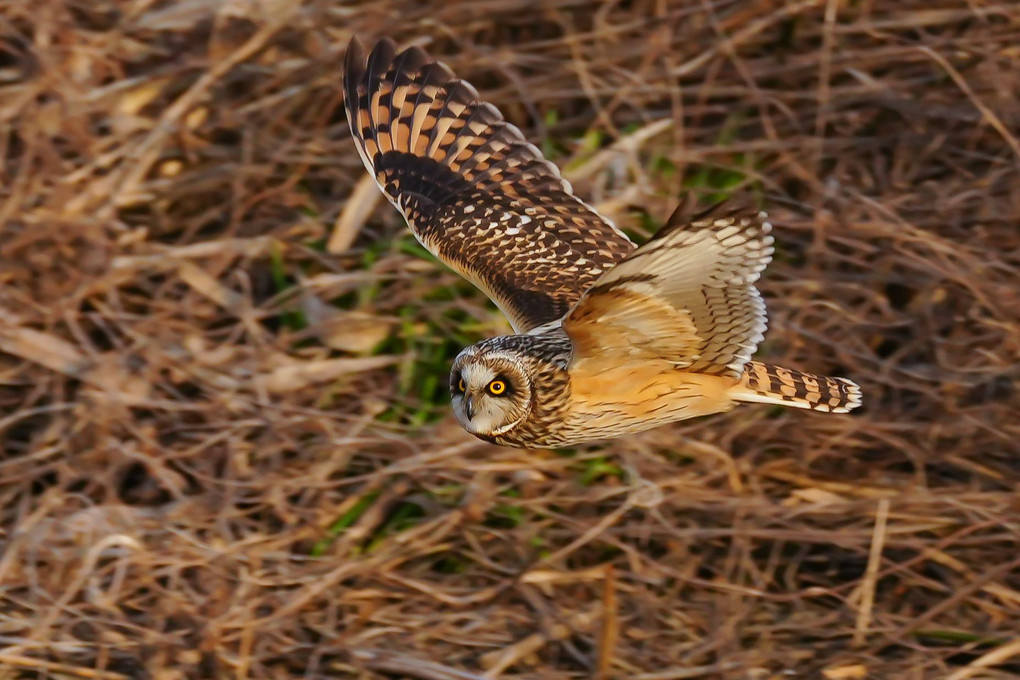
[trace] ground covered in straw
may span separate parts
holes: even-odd
[[[446,680],[477,678],[1006,678],[1020,674],[1020,141],[1020,5],[946,0],[598,2],[584,0],[439,2],[7,0],[0,16],[0,678],[395,677]],[[365,176],[343,118],[339,71],[345,45],[353,34],[423,45],[476,85],[560,165],[579,191],[642,240],[688,191],[706,203],[737,193],[770,209],[778,253],[763,282],[772,328],[759,356],[794,367],[855,378],[865,390],[865,409],[840,418],[754,406],[612,442],[559,451],[502,450],[471,439],[452,420],[445,387],[450,359],[462,345],[508,329],[490,303],[422,252]]]

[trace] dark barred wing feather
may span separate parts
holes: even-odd
[[[602,273],[634,249],[632,242],[610,222],[572,194],[571,188],[554,165],[490,104],[480,101],[475,88],[455,78],[451,71],[415,46],[397,54],[394,44],[385,38],[376,45],[367,59],[357,38],[348,47],[343,81],[348,119],[362,159],[389,200],[402,213],[415,236],[431,252],[486,293],[506,314],[517,332],[522,332],[560,319]]]

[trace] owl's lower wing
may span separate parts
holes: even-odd
[[[556,167],[490,104],[479,101],[474,87],[456,79],[446,65],[432,60],[417,46],[397,54],[392,40],[380,40],[366,60],[362,46],[355,38],[348,47],[343,82],[348,120],[362,159],[391,203],[402,213],[415,236],[434,255],[484,291],[502,310],[519,333],[562,318],[600,274],[634,249],[632,242],[610,222],[574,196]]]
[[[735,214],[686,222],[679,209],[661,231],[597,280],[594,285],[564,319],[564,328],[574,343],[574,361],[610,350],[665,360],[692,371],[738,378],[763,337],[767,322],[764,303],[754,284],[771,259],[773,241],[765,214]]]

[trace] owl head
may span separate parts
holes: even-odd
[[[530,377],[527,357],[501,348],[489,347],[483,342],[463,350],[454,361],[450,378],[453,410],[460,424],[469,432],[484,439],[508,433],[527,418],[530,412],[534,387]]]

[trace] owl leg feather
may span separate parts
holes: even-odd
[[[824,412],[845,413],[861,405],[862,400],[860,387],[849,379],[819,376],[754,361],[750,361],[745,366],[741,381],[729,391],[729,396],[736,401],[775,404]]]

